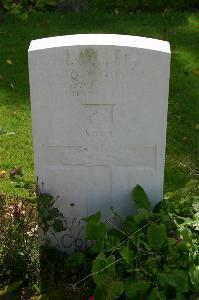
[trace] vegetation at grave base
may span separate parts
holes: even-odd
[[[36,223],[35,204],[24,200],[8,206],[6,198],[2,196],[2,208],[3,213],[1,220],[4,230],[1,236],[0,260],[1,270],[1,280],[3,284],[0,289],[0,295],[22,299],[52,299],[93,299],[97,300],[128,299],[169,299],[173,300],[190,299],[198,299],[199,295],[199,186],[198,180],[192,180],[184,187],[174,192],[167,193],[162,201],[152,209],[149,200],[142,187],[138,185],[133,189],[133,198],[137,208],[137,214],[122,218],[112,209],[113,215],[111,220],[102,221],[100,212],[85,218],[86,225],[85,230],[86,238],[92,241],[92,245],[84,252],[79,250],[68,256],[67,254],[53,248],[49,248],[48,244],[42,246],[40,250],[41,285],[38,284],[38,252],[36,238]],[[48,195],[38,195],[39,221],[46,235],[50,227],[56,232],[62,232],[66,229],[63,225],[62,214],[53,206],[55,199]],[[31,223],[29,219],[31,215]]]
[[[86,266],[88,260],[91,261],[90,273],[72,286],[77,286],[91,277],[93,281],[90,288],[89,293],[93,293],[95,300],[130,299],[190,299],[198,299],[199,295],[199,212],[199,186],[197,181],[191,181],[186,187],[175,192],[167,194],[164,200],[157,205],[152,211],[150,208],[150,202],[144,191],[140,186],[136,186],[133,191],[133,195],[137,208],[137,215],[131,215],[124,219],[115,214],[115,220],[112,229],[108,230],[106,224],[101,221],[100,212],[85,219],[86,223],[86,235],[88,239],[96,241],[88,250],[85,257],[81,252],[77,252],[68,257],[65,264],[70,266],[71,270],[76,270],[76,274]],[[96,227],[100,234],[96,237]]]
[[[23,295],[23,286],[29,286],[29,292],[34,290],[39,284],[39,252],[37,238],[37,220],[36,203],[32,203],[25,199],[18,197],[9,197],[6,195],[0,194],[0,226],[1,230],[0,237],[0,298],[4,295],[9,294],[20,288]]]

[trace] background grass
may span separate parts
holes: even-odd
[[[30,41],[39,38],[60,35],[82,33],[112,33],[136,35],[166,40],[171,43],[172,55],[168,123],[165,176],[165,191],[173,190],[182,186],[190,179],[198,175],[199,125],[199,20],[199,13],[179,12],[174,13],[168,12],[164,14],[158,13],[141,13],[127,16],[95,14],[80,15],[76,14],[46,13],[33,13],[25,23],[12,16],[0,15],[0,126],[1,130],[0,141],[0,170],[5,170],[6,174],[0,179],[1,191],[11,194],[29,195],[29,183],[34,184],[34,172],[31,127],[31,117],[29,95],[27,52]],[[23,171],[23,184],[18,189],[9,177],[9,172],[15,166],[21,166]]]

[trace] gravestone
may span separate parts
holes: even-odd
[[[38,179],[39,187],[43,186],[42,192],[49,193],[55,197],[60,195],[55,204],[64,215],[74,234],[77,241],[81,225],[81,219],[100,210],[105,219],[110,217],[110,207],[114,208],[119,214],[124,216],[130,214],[133,210],[131,195],[132,189],[137,183],[144,188],[154,205],[162,198],[163,188],[168,97],[169,87],[170,55],[170,48],[168,42],[147,38],[121,35],[97,34],[74,35],[46,38],[32,41],[29,48],[29,71],[35,166],[35,172]],[[69,235],[63,231],[59,236],[62,249],[73,248],[77,246],[73,241],[68,241]]]

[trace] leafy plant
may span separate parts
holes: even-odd
[[[199,185],[197,180],[193,180],[182,189],[166,194],[163,200],[152,209],[149,199],[142,187],[136,186],[132,193],[133,199],[137,208],[137,214],[122,218],[113,210],[113,221],[107,220],[113,227],[108,229],[107,222],[102,220],[100,212],[84,219],[86,226],[85,230],[87,239],[92,242],[90,247],[85,252],[79,251],[69,255],[53,248],[49,248],[48,242],[40,251],[41,261],[42,287],[43,295],[48,298],[49,294],[58,299],[66,297],[77,299],[113,300],[118,299],[163,300],[170,299],[197,299],[199,295],[199,238],[198,213],[199,209],[198,200]],[[55,237],[57,232],[64,231],[66,225],[62,215],[54,205],[54,198],[46,194],[39,194],[38,201],[39,223],[42,230],[46,233],[54,229]],[[1,289],[2,294],[12,292],[24,285],[24,276],[14,276],[6,271],[3,275],[4,285]],[[16,206],[13,211],[13,205],[9,206],[9,214],[18,222],[24,216],[24,203]],[[3,257],[2,263],[8,262],[8,257],[12,257],[11,240],[7,245],[4,239],[2,244],[7,246],[6,251],[2,251]],[[24,236],[33,237],[35,232],[26,228],[27,234],[23,232]],[[17,260],[14,265],[16,269],[21,262]],[[26,278],[31,282],[30,273],[23,273],[28,274]],[[25,251],[29,249],[31,256],[34,250],[27,247]],[[16,229],[13,234],[16,240]],[[13,228],[7,233],[12,233]],[[20,223],[23,229],[24,223]],[[7,266],[7,270],[11,268]]]
[[[18,199],[17,197],[13,197],[13,199],[7,199],[7,195],[0,195],[1,214],[0,219],[0,226],[1,230],[0,239],[0,280],[1,284],[0,285],[1,295],[10,293],[16,290],[20,287],[27,286],[32,287],[36,284],[39,284],[39,253],[37,237],[37,217],[36,204],[31,203],[23,199]]]
[[[94,283],[93,292],[95,299],[146,299],[150,300],[159,299],[195,299],[198,297],[199,285],[198,277],[199,273],[198,212],[198,198],[197,194],[199,189],[198,181],[191,181],[186,187],[175,192],[166,195],[164,200],[157,205],[152,210],[150,202],[142,187],[136,186],[132,193],[134,201],[138,210],[136,215],[131,215],[123,219],[114,213],[118,220],[113,218],[112,224],[114,229],[108,230],[106,224],[101,219],[101,215],[99,212],[85,219],[86,223],[86,235],[88,239],[93,241],[94,244],[89,248],[86,254],[88,260],[91,264],[90,274],[76,283],[79,284],[91,277]],[[75,254],[72,255],[74,260]]]
[[[11,14],[19,16],[20,18],[24,20],[28,17],[28,13],[35,10],[40,10],[50,6],[55,6],[61,1],[57,0],[17,0],[19,1],[11,0],[2,0],[2,4],[3,8],[11,13]]]

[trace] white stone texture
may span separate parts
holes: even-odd
[[[104,218],[109,218],[111,206],[121,215],[129,215],[133,210],[131,195],[132,188],[137,184],[141,185],[146,191],[154,206],[161,198],[163,190],[165,152],[170,63],[170,47],[168,42],[147,38],[121,35],[89,34],[54,37],[31,41],[29,49],[29,71],[33,134],[35,165],[35,172],[41,186],[43,181],[43,192],[50,193],[55,197],[59,195],[56,205],[69,221],[76,217],[78,220],[99,210],[102,212]]]

